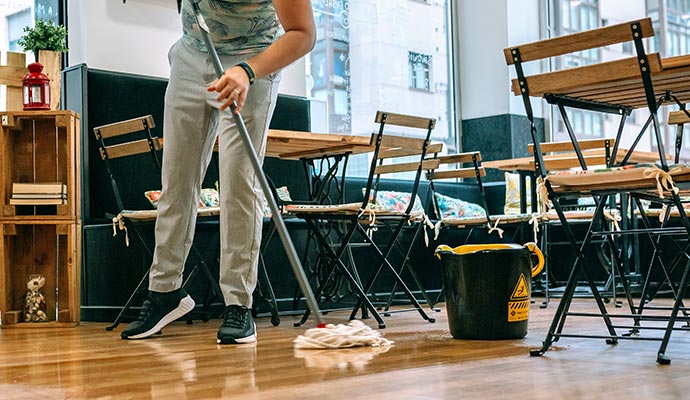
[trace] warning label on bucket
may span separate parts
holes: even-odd
[[[528,319],[529,307],[530,300],[525,300],[523,301],[510,301],[508,304],[508,322],[512,322],[523,321]]]
[[[528,299],[530,295],[526,282],[524,274],[520,274],[520,277],[516,285],[516,286],[511,295],[510,300],[517,300]]]
[[[510,301],[508,303],[508,322],[514,322],[527,320],[528,318],[530,300],[529,299],[530,294],[524,274],[520,274],[519,279],[510,297]]]

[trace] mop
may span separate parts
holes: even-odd
[[[268,203],[273,219],[292,268],[301,290],[305,297],[309,309],[317,321],[317,327],[308,330],[294,341],[295,348],[311,349],[340,348],[363,346],[386,346],[393,343],[389,340],[382,338],[380,334],[364,324],[360,321],[352,321],[347,325],[326,324],[324,320],[300,262],[276,201],[271,195],[270,187],[252,143],[244,121],[240,114],[236,110],[237,105],[234,101],[229,110],[232,114],[255,173],[259,181]],[[205,22],[199,6],[200,0],[191,0],[194,15],[204,42],[206,46],[217,77],[221,78],[225,71],[209,34],[209,29]]]

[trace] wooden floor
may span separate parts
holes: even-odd
[[[622,341],[616,346],[607,345],[603,340],[563,338],[542,357],[529,357],[529,349],[540,346],[557,303],[553,301],[547,309],[531,305],[528,336],[520,340],[486,341],[455,340],[450,336],[445,309],[435,314],[437,323],[426,323],[413,312],[398,313],[387,318],[386,337],[396,342],[390,349],[365,348],[334,350],[293,350],[292,340],[306,329],[291,327],[296,317],[283,317],[280,326],[272,327],[267,317],[257,319],[259,339],[257,345],[221,346],[214,343],[219,320],[189,325],[177,322],[166,328],[161,336],[139,341],[123,341],[118,332],[107,332],[103,323],[83,323],[76,328],[34,329],[1,329],[0,334],[0,399],[202,399],[225,398],[258,399],[475,399],[592,399],[597,398],[642,399],[677,399],[690,397],[690,332],[675,332],[666,354],[673,359],[669,367],[656,364],[657,341]],[[587,321],[571,318],[566,328],[575,331],[600,332],[603,325],[599,319]],[[345,323],[347,314],[338,312],[325,316],[330,323]],[[591,309],[592,300],[576,300],[576,310]]]

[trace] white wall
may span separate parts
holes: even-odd
[[[507,0],[507,19],[504,23],[508,28],[508,32],[507,41],[505,47],[515,46],[540,40],[540,36],[542,31],[541,26],[539,6],[545,0]],[[509,110],[510,114],[525,115],[525,107],[521,96],[514,96],[509,86],[504,89],[508,91],[510,104]],[[523,64],[523,69],[526,76],[543,72],[547,66],[538,61]],[[535,117],[542,117],[545,103],[541,98],[531,98],[532,107]],[[508,69],[511,80],[516,77],[515,69],[512,65],[508,68],[501,51],[501,63]]]
[[[463,120],[510,113],[525,115],[524,106],[520,97],[513,96],[510,90],[510,79],[515,76],[514,68],[506,64],[503,54],[503,49],[510,46],[538,40],[540,30],[538,0],[485,0],[481,1],[459,1],[460,22],[459,27],[461,105],[461,116]],[[540,65],[526,65],[526,73],[540,69]],[[535,102],[535,116],[541,116],[541,107]]]
[[[127,0],[126,5],[120,0],[69,0],[68,5],[69,57],[69,65],[85,63],[91,68],[161,77],[168,77],[167,51],[170,47],[181,35],[182,27],[175,0]],[[304,78],[305,74],[304,63],[301,59],[284,71],[280,92],[296,95],[305,95]]]
[[[505,114],[509,112],[509,105],[507,93],[508,70],[505,65],[501,51],[507,44],[506,12],[507,12],[506,0],[485,0],[481,1],[459,1],[459,22],[460,72],[461,104],[461,118],[465,120],[493,115]]]
[[[70,0],[68,4],[69,54],[69,65],[85,63],[91,68],[101,69],[162,77],[168,77],[167,50],[181,34],[181,23],[174,0],[127,0],[126,5],[120,0]],[[461,119],[468,119],[509,113],[524,114],[524,108],[520,98],[512,95],[509,90],[510,78],[514,76],[513,69],[506,66],[502,53],[502,48],[539,39],[538,0],[483,0],[483,1],[459,1],[460,26],[459,30],[461,99]],[[280,90],[283,93],[306,96],[304,59],[285,69]],[[541,107],[535,104],[535,113],[540,116]],[[529,65],[527,69],[540,67]]]

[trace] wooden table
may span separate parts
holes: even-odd
[[[289,160],[301,160],[304,167],[309,195],[309,200],[318,204],[325,204],[342,203],[344,199],[344,185],[347,162],[350,155],[367,153],[373,151],[375,146],[371,144],[371,136],[356,136],[352,135],[319,133],[269,129],[267,137],[266,156]],[[331,197],[333,188],[337,193],[337,197]],[[328,166],[324,167],[321,162],[325,160]]]
[[[488,161],[482,162],[482,166],[506,171],[531,171],[535,170],[534,157],[529,157]],[[579,166],[577,158],[573,152],[568,153],[554,154],[544,156],[545,166],[547,170],[554,170],[577,167]],[[606,161],[603,149],[585,150],[582,152],[588,166],[605,165]],[[654,163],[659,160],[659,156],[658,152],[638,151],[637,150],[632,153],[628,163]],[[616,157],[616,163],[621,162],[629,150],[620,148]],[[673,155],[666,155],[667,160],[673,160]]]
[[[370,152],[374,150],[374,146],[371,142],[371,136],[360,136],[337,134],[315,133],[310,132],[292,131],[270,129],[268,132],[267,141],[266,156],[292,160],[321,158],[347,154],[360,154]]]

